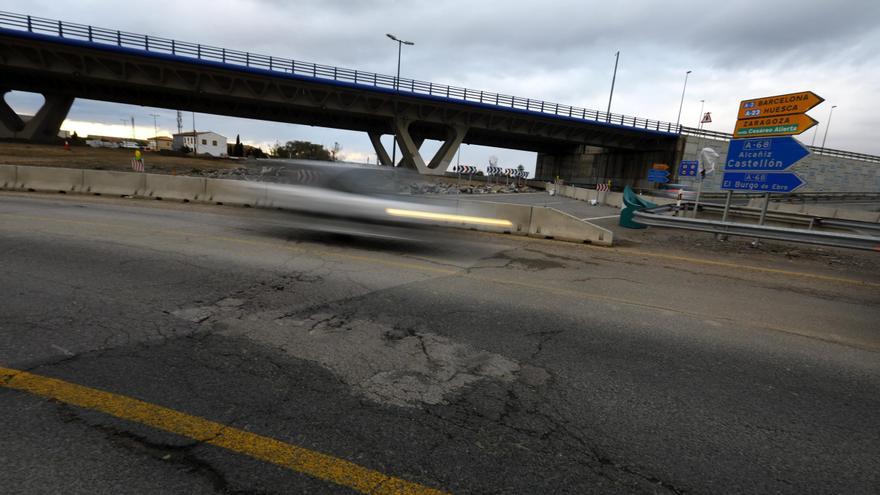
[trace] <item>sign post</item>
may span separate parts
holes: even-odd
[[[738,190],[764,192],[764,201],[759,220],[759,226],[764,224],[771,193],[789,193],[804,185],[804,181],[794,173],[785,171],[800,160],[809,155],[809,150],[791,136],[800,134],[819,123],[805,113],[825,100],[811,91],[744,100],[740,104],[738,117],[724,166],[721,188],[728,192],[722,222],[726,221],[732,192]],[[757,246],[759,241],[755,239],[752,246]]]

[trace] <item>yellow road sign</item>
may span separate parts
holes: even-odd
[[[667,170],[669,169],[669,165],[660,163],[654,163],[652,166],[653,169],[658,170]]]
[[[742,119],[738,120],[733,134],[733,138],[740,138],[761,137],[795,135],[800,134],[816,125],[819,122],[804,114],[796,114],[794,115],[785,115],[770,117],[765,117]]]
[[[744,100],[740,103],[738,119],[762,117],[767,117],[805,113],[825,100],[811,91],[802,92]]]

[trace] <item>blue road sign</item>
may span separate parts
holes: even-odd
[[[696,160],[682,160],[679,166],[678,173],[679,177],[696,176],[698,172],[698,168],[699,162]]]
[[[761,192],[780,193],[791,192],[806,183],[794,173],[739,172],[733,172],[725,171],[722,178],[721,189],[728,190],[745,190]]]
[[[649,170],[648,179],[649,182],[666,183],[670,181],[668,177],[669,173],[665,170],[661,170],[651,169]]]
[[[776,172],[783,171],[811,153],[804,146],[791,136],[735,140],[730,141],[724,169],[728,171],[767,171]]]

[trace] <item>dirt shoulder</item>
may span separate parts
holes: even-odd
[[[68,152],[63,146],[8,142],[0,142],[0,164],[30,166],[47,166],[71,168],[127,171],[131,169],[131,160],[135,154],[132,149],[93,148],[86,146],[72,146]],[[143,155],[146,171],[152,173],[170,173],[185,174],[192,171],[225,170],[240,167],[243,160],[238,160],[204,157],[172,156],[153,152],[145,151]]]

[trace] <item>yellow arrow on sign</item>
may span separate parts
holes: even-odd
[[[816,125],[818,122],[809,116],[804,114],[797,114],[793,115],[785,115],[770,117],[764,117],[744,119],[738,120],[732,136],[737,139],[741,138],[760,137],[795,135],[800,134]]]
[[[805,113],[825,100],[811,91],[802,92],[744,100],[740,103],[738,119],[761,117],[767,117]]]

